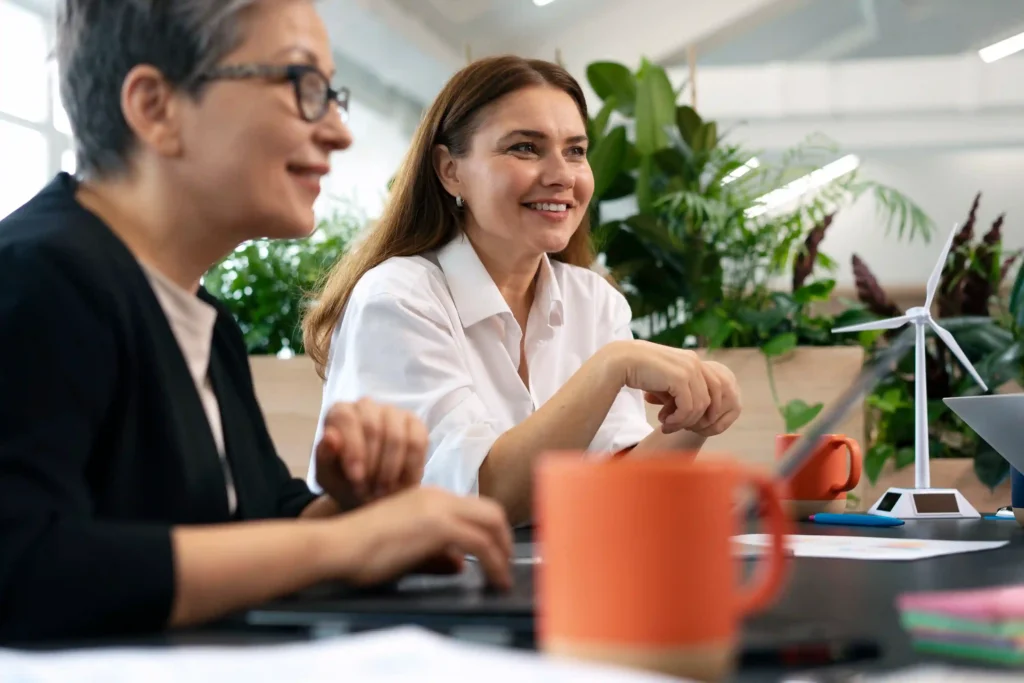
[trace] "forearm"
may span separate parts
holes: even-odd
[[[613,350],[606,346],[583,365],[555,395],[524,421],[500,436],[494,444],[480,468],[479,477],[479,494],[494,498],[503,506],[512,525],[528,520],[531,512],[532,472],[535,459],[541,452],[556,450],[583,450],[591,443],[622,386],[622,381],[612,360]]]
[[[342,576],[354,550],[345,538],[347,527],[328,520],[264,521],[205,527],[177,527],[172,532],[174,558],[175,596],[169,625],[177,627],[199,624],[264,601],[302,589],[319,581]]]
[[[693,453],[699,452],[707,438],[686,430],[681,430],[666,435],[659,427],[637,444],[630,452],[642,456],[648,453],[670,451],[685,451]]]

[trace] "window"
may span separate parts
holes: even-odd
[[[61,170],[73,175],[76,171],[77,163],[75,153],[73,149],[68,149],[61,153]]]
[[[7,0],[0,0],[0,85],[0,112],[31,122],[40,123],[45,122],[48,116],[48,76],[46,63],[48,47],[45,23],[41,15],[32,12]]]
[[[51,19],[38,8],[46,6],[17,0],[0,0],[0,218],[4,217],[37,193],[58,170],[74,171],[74,154],[68,151],[71,147],[70,126],[59,97],[56,64],[48,59],[51,47]]]
[[[58,132],[68,136],[72,135],[71,127],[66,110],[63,105],[59,88],[59,74],[56,63],[54,61],[50,70],[51,94],[51,100],[53,107],[53,125]]]
[[[29,199],[45,185],[49,177],[48,148],[46,137],[38,131],[4,121],[0,121],[0,149],[4,152],[0,160],[0,218],[5,217]]]

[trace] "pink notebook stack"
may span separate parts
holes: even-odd
[[[901,624],[911,633],[916,649],[946,656],[963,657],[1012,665],[1024,664],[1024,584],[970,590],[906,593],[897,598]]]

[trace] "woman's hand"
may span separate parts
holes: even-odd
[[[465,555],[470,553],[477,558],[490,584],[505,589],[511,586],[511,560],[513,549],[511,529],[501,505],[488,498],[462,497],[440,489],[427,487],[408,490],[370,504],[334,520],[338,527],[337,532],[323,539],[329,556],[335,546],[337,559],[330,565],[339,578],[354,585],[372,585],[390,580],[415,569],[431,567],[433,571],[444,570],[456,572],[462,568]]]
[[[690,431],[705,437],[715,436],[724,432],[738,419],[742,409],[739,384],[735,376],[728,367],[715,361],[703,361],[701,367],[711,398],[711,402],[702,419],[692,427]]]
[[[614,341],[609,347],[611,354],[611,365],[620,378],[621,385],[643,391],[648,402],[662,405],[658,418],[665,433],[691,429],[700,423],[712,401],[701,361],[693,351],[669,347],[641,340]]]
[[[701,361],[694,351],[669,347],[640,340],[612,343],[615,347],[612,353],[613,365],[621,373],[623,385],[643,391],[647,402],[663,406],[657,416],[665,434],[686,430],[702,436],[711,436],[721,433],[735,422],[741,410],[739,386],[734,375],[726,366],[713,361]]]
[[[318,484],[345,509],[356,504],[376,499],[419,484],[422,478],[429,435],[421,421],[412,414],[389,406],[381,405],[365,398],[355,403],[340,403],[333,405],[326,416],[322,439],[316,446],[316,474]]]

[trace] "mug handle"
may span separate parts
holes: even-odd
[[[739,613],[744,616],[761,610],[768,606],[781,587],[786,573],[786,558],[785,539],[792,531],[790,521],[783,508],[778,486],[771,478],[757,473],[749,472],[744,475],[752,486],[757,489],[761,503],[759,507],[767,521],[767,530],[772,537],[768,557],[758,563],[763,566],[757,570],[757,575],[740,593],[738,606]]]
[[[848,450],[850,463],[849,475],[845,483],[839,486],[832,486],[831,493],[836,494],[853,490],[859,482],[862,470],[862,455],[860,447],[857,441],[849,437],[841,436],[843,437],[836,437],[834,441],[845,445]]]

